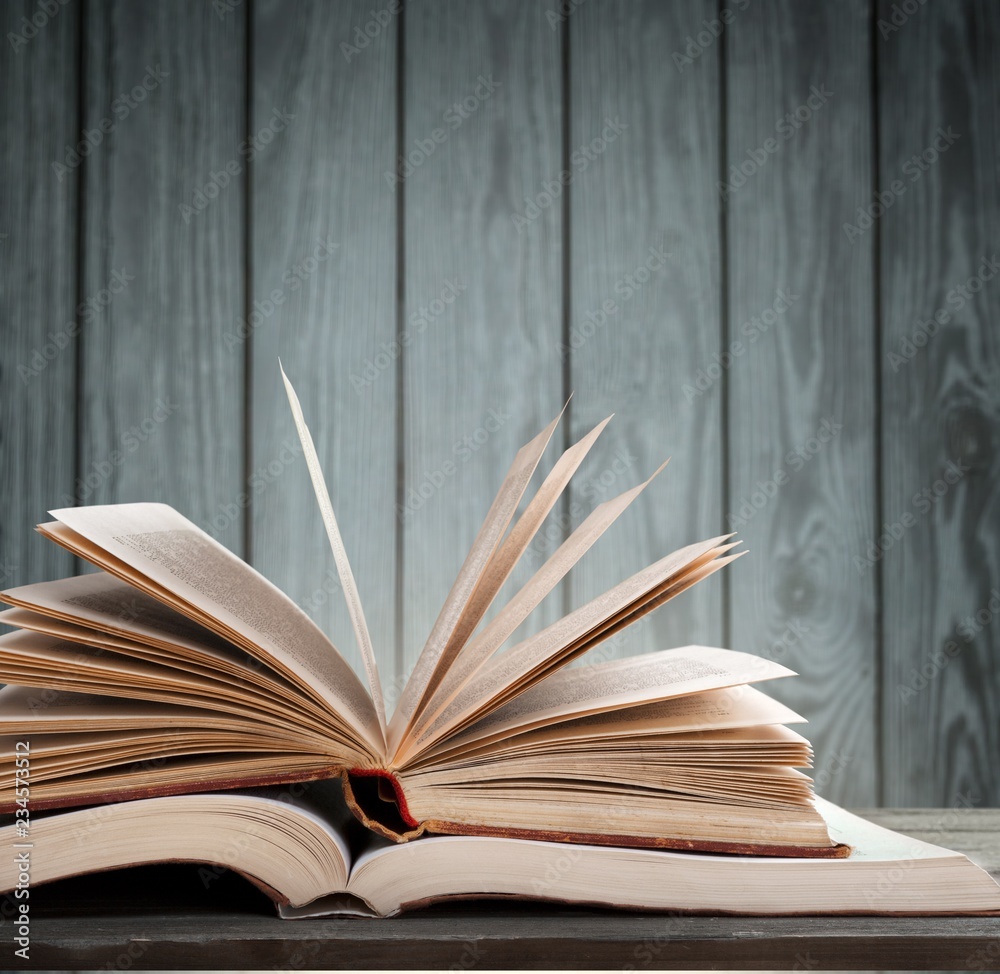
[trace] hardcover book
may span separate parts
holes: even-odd
[[[336,780],[294,787],[179,795],[129,801],[52,814],[31,824],[30,884],[112,868],[168,861],[221,862],[249,880],[271,898],[282,918],[298,919],[322,916],[387,917],[435,903],[471,897],[533,899],[627,909],[766,915],[846,913],[887,915],[1000,913],[1000,889],[989,874],[961,854],[881,828],[818,798],[815,802],[833,837],[853,849],[848,858],[737,855],[543,841],[496,836],[438,835],[398,844],[366,830],[346,809]],[[0,884],[15,889],[17,866],[11,856],[0,862]],[[18,843],[14,825],[0,830],[0,841]]]
[[[560,417],[517,451],[391,716],[387,713],[365,616],[312,440],[293,387],[281,372],[364,665],[363,680],[298,605],[185,517],[163,504],[124,504],[56,510],[37,530],[101,571],[6,591],[0,621],[19,630],[0,637],[0,722],[3,740],[0,810],[16,815],[9,835],[31,835],[33,881],[154,859],[219,860],[217,840],[233,831],[254,836],[240,868],[270,891],[288,916],[316,901],[384,915],[439,896],[493,892],[677,909],[677,898],[635,893],[638,876],[695,883],[701,871],[723,884],[744,875],[791,890],[835,876],[861,878],[902,852],[812,794],[809,742],[788,726],[802,719],[753,685],[794,674],[776,662],[723,649],[692,646],[574,668],[565,665],[738,557],[729,535],[696,542],[668,555],[526,639],[510,637],[650,481],[597,506],[522,587],[486,621],[490,607],[608,420],[559,455],[530,497],[525,496]],[[969,881],[940,909],[1000,909],[993,880],[962,857],[917,850],[916,883],[882,905],[889,910],[931,910],[921,883],[961,874]],[[531,887],[555,853],[553,843],[568,844],[580,864],[580,885],[542,893]],[[814,909],[861,909],[857,896],[744,897],[744,909],[783,912],[809,902]],[[325,780],[321,805],[280,803],[280,785]],[[340,806],[367,827],[368,846],[347,844]],[[714,891],[703,901],[707,909],[734,909],[736,902]],[[612,864],[620,882],[602,891],[593,884]],[[9,862],[0,871],[6,889],[18,882]],[[700,851],[700,859],[669,856],[663,850]],[[800,863],[827,859],[833,862],[810,873]],[[88,822],[105,821],[99,840]]]

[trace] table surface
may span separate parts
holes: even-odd
[[[742,969],[951,969],[974,970],[1000,968],[1000,917],[885,918],[875,917],[810,917],[776,918],[669,915],[565,908],[547,904],[488,901],[433,907],[389,920],[335,919],[284,921],[275,918],[272,904],[250,884],[232,874],[195,866],[156,866],[68,880],[32,890],[30,962],[9,956],[10,969],[233,969],[440,968],[456,970],[509,968]],[[901,832],[961,851],[1000,878],[1000,809],[861,809],[860,814]],[[4,918],[4,948],[12,953],[12,923]]]

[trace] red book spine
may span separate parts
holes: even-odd
[[[394,774],[384,769],[358,768],[351,768],[347,773],[352,776],[367,777],[377,777],[389,783],[393,790],[395,801],[401,817],[407,826],[414,829],[418,828],[420,823],[414,819],[409,811],[405,795],[399,782]]]

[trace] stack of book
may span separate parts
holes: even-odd
[[[567,669],[568,663],[738,557],[730,537],[711,538],[675,551],[535,634],[510,644],[520,625],[650,482],[597,506],[523,586],[487,619],[487,612],[608,420],[559,456],[526,504],[521,504],[560,418],[517,452],[391,716],[387,715],[367,624],[313,443],[288,377],[286,388],[366,672],[363,680],[298,605],[194,524],[164,504],[126,504],[57,510],[38,531],[102,571],[6,591],[0,621],[19,629],[0,638],[0,724],[4,738],[0,809],[15,816],[0,832],[6,843],[31,841],[31,883],[133,864],[175,860],[226,863],[270,893],[282,916],[386,915],[451,896],[511,895],[636,908],[754,913],[963,913],[1000,911],[1000,886],[964,856],[874,826],[813,795],[810,745],[789,726],[803,719],[753,685],[794,674],[776,662],[723,649],[691,646]],[[19,869],[10,856],[0,864],[0,887],[16,889]]]

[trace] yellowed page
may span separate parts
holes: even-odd
[[[0,598],[16,607],[0,613],[0,623],[128,653],[137,649],[144,658],[150,657],[149,647],[168,659],[189,661],[227,675],[235,681],[247,682],[281,696],[295,709],[305,709],[319,717],[329,710],[307,697],[280,674],[218,635],[136,588],[104,572],[93,573],[20,587],[0,594]]]
[[[493,502],[411,673],[389,725],[389,753],[398,749],[425,690],[438,676],[438,667],[447,644],[467,613],[474,612],[475,607],[469,607],[470,600],[507,528],[562,414],[556,418],[517,453]]]
[[[213,754],[219,760],[250,757],[254,755],[284,754],[290,757],[302,755],[328,760],[309,738],[298,737],[290,731],[281,732],[263,725],[232,732],[221,728],[185,728],[91,732],[82,740],[78,733],[54,734],[34,737],[30,742],[30,766],[32,786],[40,781],[98,772],[113,768],[126,776],[138,762],[149,762],[144,770],[153,770],[168,761],[204,754]],[[0,777],[6,781],[12,781],[19,738],[12,736],[0,737]]]
[[[61,509],[50,513],[72,533],[45,532],[100,566],[119,574],[119,563],[135,574],[135,585],[144,579],[175,598],[171,604],[186,614],[194,613],[198,622],[231,634],[245,649],[311,688],[378,756],[382,738],[373,703],[352,669],[304,611],[265,578],[168,505],[141,503]],[[82,546],[74,535],[86,542]]]
[[[164,695],[182,694],[200,698],[202,706],[221,707],[225,702],[245,714],[259,713],[264,721],[269,713],[281,719],[290,709],[281,698],[241,684],[194,665],[173,665],[164,660],[144,659],[35,632],[19,631],[0,635],[0,680],[25,686],[57,685],[99,693],[133,695],[145,690]]]
[[[300,719],[328,723],[328,711],[304,696],[291,684],[266,667],[240,667],[223,658],[221,662],[211,654],[198,648],[171,644],[165,640],[146,643],[127,633],[115,634],[97,631],[26,609],[16,608],[0,613],[0,623],[17,626],[23,629],[73,643],[86,645],[152,663],[164,665],[221,682],[228,688],[246,687],[269,703],[278,700],[283,711]]]
[[[468,640],[509,575],[611,417],[608,417],[562,454],[525,510],[487,564],[456,626],[448,640],[404,732],[404,737],[409,737],[415,725],[425,719],[425,709],[437,700],[444,691],[445,684],[455,687],[456,667],[465,675],[457,675],[458,685],[466,681],[475,667],[468,663],[472,647]],[[545,596],[542,592],[534,605]]]
[[[414,736],[419,737],[420,733],[486,663],[493,654],[580,559],[663,469],[665,463],[646,481],[598,505],[481,632],[462,648],[461,654],[446,674],[423,714],[414,724]]]
[[[571,715],[582,716],[717,689],[793,675],[793,671],[779,663],[736,651],[700,646],[689,646],[559,671],[476,723],[476,733],[510,734],[519,728],[565,719]]]
[[[673,581],[682,580],[687,571],[722,552],[717,546],[724,536],[691,545],[674,552],[614,587],[536,634],[497,656],[458,692],[454,698],[419,735],[415,735],[411,745],[396,754],[395,762],[398,767],[422,749],[442,737],[490,703],[496,703],[504,694],[518,692],[519,685],[531,674],[548,663],[558,666],[569,660],[566,650],[599,628],[611,625],[625,610],[643,598],[650,599],[658,588]]]
[[[247,668],[261,670],[260,662],[212,631],[131,585],[105,572],[92,572],[87,574],[23,586],[0,593],[0,600],[20,608],[97,630],[154,642],[167,641],[172,645],[198,653],[228,672],[240,672]],[[26,628],[34,628],[16,611],[0,613],[0,621]]]
[[[279,361],[279,366],[320,511],[331,547],[368,681],[370,694],[378,721],[383,754],[385,749],[386,717],[383,692],[378,672],[376,659],[359,594],[330,498],[311,434],[306,424],[298,397]]]
[[[95,804],[104,809],[120,807],[106,803],[120,801],[130,804],[136,795],[163,793],[172,790],[187,792],[231,788],[236,781],[243,787],[329,778],[333,770],[330,759],[321,755],[278,753],[177,755],[152,768],[141,762],[127,765],[124,769],[113,767],[71,777],[31,782],[31,800],[37,803]],[[0,806],[12,810],[14,806],[14,787],[0,782]],[[44,819],[32,820],[33,838],[35,825]],[[13,776],[7,776],[6,781],[13,782]]]
[[[752,752],[745,757],[731,746],[730,764],[720,768],[693,765],[677,766],[666,753],[658,760],[644,752],[638,755],[595,751],[567,754],[506,756],[495,762],[477,762],[455,767],[444,767],[415,774],[408,772],[400,777],[407,794],[414,794],[417,788],[470,788],[476,784],[484,788],[515,787],[524,782],[545,781],[558,788],[583,794],[611,789],[627,797],[633,789],[641,788],[648,792],[675,793],[699,800],[715,800],[751,806],[805,806],[811,799],[810,778],[792,767],[779,764],[751,764]]]
[[[575,712],[553,721],[542,717],[502,731],[497,729],[504,721],[505,707],[477,722],[464,731],[436,745],[414,762],[416,766],[451,761],[452,757],[468,751],[497,753],[563,745],[575,742],[598,742],[613,738],[633,739],[653,735],[681,735],[691,732],[704,732],[743,727],[804,722],[803,718],[785,705],[750,686],[740,685],[607,710],[590,710],[595,701],[588,701],[587,712]]]
[[[152,729],[183,726],[192,728],[203,727],[238,729],[259,726],[259,722],[209,709],[148,700],[117,698],[104,695],[9,685],[0,689],[0,734],[20,735],[25,734],[40,735],[65,732],[82,733],[111,730]]]

